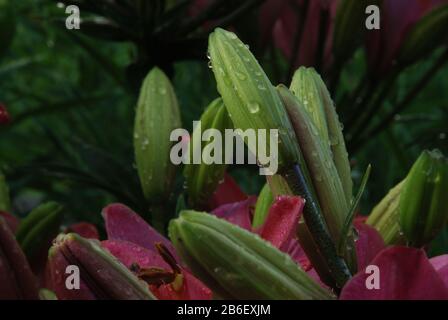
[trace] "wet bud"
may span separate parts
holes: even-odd
[[[174,142],[170,141],[171,132],[181,126],[180,113],[174,90],[169,80],[163,72],[159,68],[154,68],[149,72],[142,85],[137,106],[134,130],[134,147],[136,163],[144,195],[148,201],[156,203],[163,201],[169,195],[175,175],[175,166],[170,160],[170,150]]]
[[[189,145],[189,152],[190,159],[189,164],[186,164],[184,170],[190,204],[196,208],[203,208],[218,185],[224,178],[227,163],[224,150],[220,147],[223,143],[217,144],[217,139],[222,140],[221,136],[224,136],[225,129],[232,129],[233,125],[221,98],[218,98],[211,103],[202,115],[200,121],[200,125],[194,129]],[[198,156],[204,157],[199,165],[194,163],[195,158],[194,153]],[[203,135],[209,142],[202,142]]]
[[[144,282],[139,279],[117,259],[104,249],[100,245],[99,241],[86,239],[74,233],[59,235],[49,253],[49,261],[52,285],[54,291],[59,299],[63,300],[68,299],[93,299],[136,300],[150,300],[155,299]],[[75,275],[76,269],[79,269],[79,287],[75,291],[69,285],[77,285],[75,281],[71,282],[68,277]],[[73,274],[65,272],[72,270]]]
[[[291,84],[290,89],[302,104],[304,108],[308,113],[314,124],[319,131],[319,135],[324,144],[329,144],[333,160],[335,166],[345,194],[346,201],[349,206],[352,200],[353,186],[349,161],[341,125],[333,102],[326,86],[319,74],[312,68],[301,67],[295,73]]]
[[[37,281],[33,274],[26,258],[24,254],[4,219],[0,216],[0,300],[9,299],[38,299],[38,286]]]
[[[178,219],[172,220],[169,229],[170,236],[175,246],[196,274],[213,289],[216,294],[223,298],[244,299],[333,299],[333,295],[315,282],[286,254],[277,249],[257,235],[209,214],[192,211],[183,211]]]
[[[267,182],[262,189],[257,199],[255,210],[252,223],[254,229],[262,226],[264,223],[269,213],[269,210],[274,200],[274,197]]]
[[[49,202],[41,205],[31,211],[26,218],[21,221],[17,230],[16,238],[28,259],[31,260],[39,253],[43,250],[48,250],[52,239],[58,234],[62,218],[62,206],[54,202]]]
[[[376,205],[370,214],[366,222],[368,224],[375,228],[381,235],[386,245],[400,245],[405,244],[405,239],[401,230],[399,219],[399,210],[400,195],[405,181],[403,180],[388,192],[386,196]]]
[[[400,222],[401,228],[409,244],[418,247],[422,246],[430,242],[446,224],[448,220],[448,207],[446,203],[446,198],[448,187],[448,159],[443,156],[438,150],[433,151],[424,151],[413,165],[407,177],[400,196],[399,209]]]
[[[279,97],[265,73],[248,48],[238,38],[234,33],[218,28],[209,36],[209,54],[213,70],[217,83],[218,90],[231,117],[235,127],[242,130],[253,129],[257,131],[263,129],[269,130],[278,129],[278,164],[280,169],[298,162],[299,152],[290,122]],[[249,150],[255,155],[271,155],[270,139],[262,139],[258,138],[257,145],[248,143]]]
[[[303,161],[301,165],[308,174],[307,181],[308,189],[313,190],[312,194],[313,198],[306,201],[317,201],[316,207],[319,207],[321,212],[314,213],[322,216],[325,224],[334,243],[338,243],[343,236],[343,227],[349,212],[351,203],[346,198],[341,180],[340,180],[338,171],[334,162],[330,144],[326,140],[322,138],[322,134],[309,112],[305,107],[289,89],[282,85],[278,85],[277,89],[288,113],[296,135],[302,154]],[[352,271],[356,271],[356,254],[354,248],[354,240],[351,231],[348,237],[346,246],[341,248],[341,254]],[[305,210],[310,205],[309,203],[305,205]],[[324,121],[318,123],[324,123]]]
[[[0,170],[0,211],[4,211],[6,212],[10,211],[10,204],[9,189],[4,176]]]
[[[330,147],[321,137],[319,130],[309,113],[302,103],[285,86],[279,85],[278,91],[285,105],[294,128],[311,182],[314,188],[316,195],[327,225],[334,241],[338,241],[341,234],[342,226],[349,211],[349,204],[345,201],[345,197],[342,185],[335,164],[334,164]]]

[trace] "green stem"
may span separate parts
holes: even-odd
[[[294,165],[291,169],[287,170],[286,174],[284,175],[293,192],[303,197],[306,202],[303,213],[306,222],[309,230],[320,252],[326,261],[331,275],[332,275],[338,288],[342,288],[345,283],[350,279],[351,274],[345,260],[337,254],[337,251],[324,220],[318,204],[314,199],[311,192],[307,186],[305,177],[299,165]]]

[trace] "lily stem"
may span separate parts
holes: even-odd
[[[342,288],[345,283],[351,278],[351,274],[346,262],[337,252],[336,247],[326,225],[319,207],[306,183],[306,179],[300,166],[296,164],[291,169],[287,170],[285,177],[293,192],[298,195],[302,196],[306,201],[303,213],[305,221],[312,236],[321,254],[326,261],[330,273],[334,279],[338,288]]]

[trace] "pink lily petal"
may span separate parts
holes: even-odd
[[[3,217],[6,223],[12,232],[13,233],[15,234],[16,231],[20,222],[18,218],[15,216],[11,214],[6,212],[0,211],[0,217]]]
[[[299,197],[285,196],[279,196],[274,202],[271,207],[267,218],[259,233],[262,238],[270,242],[278,248],[282,248],[282,246],[290,240],[293,239],[296,231],[296,227],[300,218],[304,204],[303,199]]]
[[[70,233],[71,232],[76,233],[87,239],[98,239],[99,241],[99,234],[97,228],[92,224],[84,222],[80,222],[80,223],[73,224],[68,227],[66,233]]]
[[[379,279],[380,289],[367,289],[367,279],[371,274],[366,273],[365,268],[359,272],[343,288],[340,298],[347,300],[386,300],[403,299],[407,300],[448,299],[448,289],[443,282],[441,278],[429,261],[424,251],[420,249],[411,248],[399,246],[393,246],[385,249],[379,253],[371,263],[379,268]]]
[[[178,261],[180,261],[177,256],[174,248],[170,241],[161,235],[136,213],[126,206],[122,204],[111,204],[104,208],[102,212],[109,241],[110,240],[123,240],[131,242],[152,251],[156,252],[155,243],[160,242],[164,244],[165,246]]]
[[[216,209],[211,212],[218,217],[228,221],[245,229],[251,231],[252,229],[252,212],[256,202],[256,196],[251,196],[246,200],[222,205]]]
[[[303,270],[308,271],[312,269],[313,268],[306,254],[300,245],[299,241],[295,238],[290,240],[289,240],[282,248],[285,253],[288,253],[289,256],[301,266]]]
[[[225,204],[227,204],[241,201],[246,200],[248,196],[243,192],[241,190],[238,185],[230,175],[226,173],[223,182],[219,184],[216,190],[209,201],[208,205],[211,210],[219,207]]]
[[[447,254],[439,256],[435,257],[434,257],[430,259],[430,262],[439,275],[442,279],[447,287],[448,287],[448,254]]]
[[[358,263],[358,270],[364,269],[375,257],[379,252],[385,248],[385,243],[378,231],[372,227],[363,223],[355,221],[354,225],[358,233],[358,238],[355,244],[356,248],[357,257]]]
[[[117,240],[108,240],[101,242],[102,246],[129,268],[130,268],[133,263],[137,263],[142,268],[147,268],[156,267],[170,270],[170,266],[162,259],[160,255],[130,242]],[[203,283],[193,276],[190,272],[185,269],[182,269],[182,273],[184,277],[182,289],[175,291],[170,284],[158,287],[150,285],[150,288],[153,293],[158,299],[169,300],[208,300],[212,298],[212,293]]]

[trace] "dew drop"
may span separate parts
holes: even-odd
[[[258,112],[259,112],[260,107],[259,103],[255,102],[249,102],[248,104],[248,108],[250,112],[250,113],[254,114]]]
[[[246,78],[247,78],[245,74],[240,72],[236,72],[237,77],[241,80],[246,80]]]
[[[166,88],[159,88],[158,92],[160,93],[158,94],[165,95],[167,92]]]
[[[212,63],[210,59],[207,64],[207,65],[209,69],[213,69]]]

